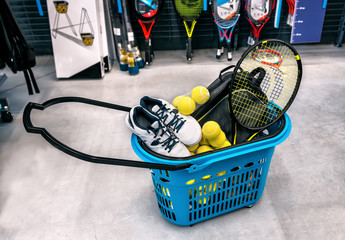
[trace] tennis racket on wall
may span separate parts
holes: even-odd
[[[116,52],[116,56],[119,63],[120,70],[123,71],[127,71],[128,69],[128,64],[127,53],[125,49],[125,43],[124,38],[122,34],[123,30],[121,29],[123,28],[122,19],[119,13],[120,9],[118,8],[123,6],[120,3],[115,0],[109,0],[109,11],[112,23],[114,38]]]
[[[240,17],[240,0],[212,0],[211,4],[212,14],[214,18],[214,21],[217,26],[219,35],[218,43],[218,47],[216,55],[217,58],[220,58],[223,52],[223,43],[225,38],[227,46],[227,57],[228,61],[232,60],[232,56],[231,41],[233,30]]]
[[[135,50],[135,46],[134,35],[128,14],[127,9],[127,2],[126,0],[122,0],[123,14],[122,14],[125,25],[124,27],[126,31],[125,31],[127,46],[128,69],[130,75],[134,75],[139,73],[139,68],[138,64],[135,60],[134,52]]]
[[[152,61],[152,57],[153,59],[154,55],[151,42],[151,36],[152,28],[157,18],[161,12],[163,8],[165,0],[131,0],[131,5],[135,15],[136,16],[141,27],[145,38],[145,61],[148,66]]]
[[[248,45],[252,45],[258,41],[260,33],[263,27],[269,19],[274,8],[275,4],[275,0],[245,0],[245,13],[246,17],[250,24],[250,35],[248,39]]]
[[[293,0],[286,0],[288,4],[289,10],[287,21],[287,24],[291,26],[293,26],[293,19],[295,8],[295,2],[297,1]]]
[[[257,43],[248,49],[242,56],[235,67],[230,84],[229,95],[229,106],[233,124],[232,128],[234,133],[232,140],[233,144],[249,141],[255,137],[259,132],[267,128],[277,121],[287,110],[291,105],[297,94],[300,84],[302,76],[302,65],[300,57],[296,50],[289,44],[280,40],[268,40]]]
[[[192,60],[192,37],[193,33],[197,20],[200,16],[204,6],[204,0],[175,0],[173,1],[174,3],[175,9],[178,14],[183,21],[186,30],[187,36],[187,42],[186,44],[187,52],[186,56],[188,61]]]

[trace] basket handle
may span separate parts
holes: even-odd
[[[221,70],[219,74],[219,79],[223,81],[223,73],[224,73],[231,69],[235,67],[235,65],[231,65]]]
[[[98,101],[85,98],[75,97],[61,97],[49,100],[41,104],[30,102],[26,105],[23,115],[23,123],[25,128],[27,132],[31,133],[40,134],[44,138],[52,145],[56,148],[65,153],[72,156],[82,160],[94,163],[102,164],[117,165],[133,167],[167,170],[172,171],[184,169],[189,168],[193,164],[186,163],[177,165],[159,164],[155,163],[151,163],[140,161],[112,158],[100,157],[86,154],[78,151],[64,144],[58,140],[48,132],[45,128],[37,127],[33,126],[31,119],[31,115],[32,109],[43,110],[53,105],[61,103],[72,102],[76,102],[88,104],[122,111],[129,112],[131,108],[119,105]]]

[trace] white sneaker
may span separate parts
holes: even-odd
[[[186,157],[191,155],[186,146],[179,141],[174,134],[169,131],[160,121],[158,118],[140,106],[136,106],[130,110],[126,117],[126,124],[129,129],[135,134],[153,151],[166,156],[177,157]]]
[[[147,110],[158,117],[163,123],[165,125],[170,128],[179,140],[186,145],[191,146],[196,145],[201,139],[202,135],[201,128],[198,122],[191,116],[185,116],[179,113],[177,109],[166,101],[161,99],[152,98],[145,95],[140,101],[140,105]]]

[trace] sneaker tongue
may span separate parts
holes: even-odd
[[[156,121],[150,126],[154,129],[155,129],[159,127],[160,125],[158,121]]]
[[[157,105],[155,105],[152,107],[152,111],[155,113],[161,108]]]

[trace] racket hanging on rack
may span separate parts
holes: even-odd
[[[163,8],[165,0],[130,0],[131,5],[131,9],[133,9],[135,16],[136,16],[141,27],[145,38],[145,61],[148,66],[151,63],[154,56],[151,39],[151,34],[153,26],[155,23]]]
[[[128,15],[127,8],[127,2],[126,0],[122,0],[122,15],[124,26],[123,25],[126,44],[127,55],[128,63],[128,70],[130,75],[134,75],[139,73],[139,67],[136,61],[135,60],[134,52],[135,48],[134,41],[134,35]]]
[[[245,0],[245,15],[250,25],[250,35],[248,38],[248,45],[252,45],[258,42],[260,33],[264,25],[266,24],[270,17],[275,5],[275,0]]]
[[[174,0],[174,6],[176,11],[180,17],[183,21],[186,30],[187,36],[187,41],[186,46],[187,52],[186,56],[188,61],[192,60],[192,37],[194,29],[198,19],[200,16],[203,10],[204,6],[204,0]]]
[[[295,5],[296,1],[294,0],[286,0],[287,4],[288,2],[289,11],[287,20],[287,24],[291,26],[293,26],[293,21],[295,9]]]
[[[229,91],[229,103],[230,113],[233,120],[232,126],[233,132],[232,144],[236,144],[249,141],[259,134],[262,130],[266,129],[282,117],[294,100],[298,91],[302,77],[302,65],[300,57],[297,51],[289,44],[280,40],[272,40],[260,41],[244,52],[237,64],[234,70],[230,84]]]
[[[141,53],[138,46],[134,31],[133,30],[130,17],[129,10],[130,10],[129,6],[128,1],[124,1],[126,2],[122,4],[126,4],[123,11],[124,11],[126,20],[126,26],[128,38],[129,42],[127,43],[130,45],[131,51],[133,54],[134,59],[139,68],[143,68],[145,65],[145,63],[141,56]],[[125,10],[126,7],[126,12]]]
[[[232,34],[236,24],[238,22],[240,15],[240,7],[241,5],[240,0],[212,0],[211,4],[212,14],[214,18],[214,21],[217,26],[219,35],[218,43],[218,47],[216,55],[217,58],[220,58],[224,51],[223,43],[225,38],[227,47],[227,57],[228,61],[232,60],[232,51],[231,44]]]
[[[120,70],[123,71],[127,71],[128,69],[128,62],[127,53],[125,49],[125,43],[124,38],[122,32],[123,24],[122,19],[119,12],[122,12],[122,6],[120,0],[109,0],[109,5],[110,9],[109,10],[112,23],[114,38],[116,52],[116,56],[119,63]]]

